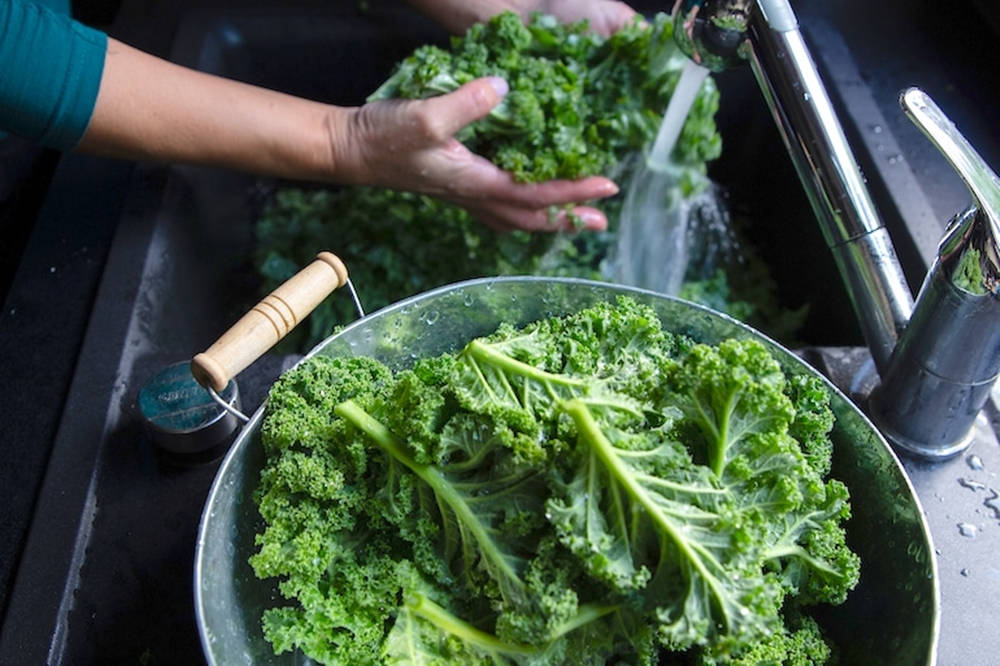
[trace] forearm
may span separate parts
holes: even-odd
[[[184,68],[110,39],[94,114],[79,146],[80,151],[127,159],[206,164],[291,178],[330,180],[336,177],[332,136],[341,129],[335,125],[345,123],[349,111]]]

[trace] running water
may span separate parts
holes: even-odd
[[[701,86],[710,71],[689,59],[685,63],[664,115],[655,141],[646,161],[647,168],[660,172],[666,171],[671,167],[670,156]]]
[[[688,263],[688,219],[693,201],[682,196],[677,182],[679,168],[671,162],[670,157],[692,105],[709,70],[687,59],[662,120],[654,145],[643,162],[635,165],[627,187],[620,220],[614,266],[614,281],[673,295],[677,294],[684,279]]]

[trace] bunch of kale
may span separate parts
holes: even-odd
[[[671,18],[661,12],[647,28],[636,22],[606,39],[588,31],[586,23],[560,24],[554,17],[537,13],[527,27],[513,12],[505,12],[484,23],[476,24],[447,51],[432,44],[418,48],[369,99],[405,98],[416,99],[447,93],[479,76],[503,76],[510,85],[510,93],[487,117],[467,127],[457,138],[525,183],[609,173],[630,153],[642,149],[656,133],[686,58],[674,44]],[[721,141],[713,121],[719,95],[710,79],[700,92],[684,125],[673,157],[680,164],[697,166],[720,155]]]
[[[841,603],[859,579],[859,560],[846,544],[843,523],[850,512],[847,487],[828,477],[831,459],[829,394],[817,376],[788,374],[756,340],[727,340],[713,346],[668,333],[653,310],[624,298],[516,329],[505,324],[492,336],[471,341],[459,353],[418,359],[412,368],[394,373],[374,359],[314,357],[282,377],[271,392],[261,433],[267,461],[255,496],[266,525],[251,562],[260,578],[275,578],[287,604],[265,611],[263,631],[278,653],[298,648],[314,659],[328,664],[653,664],[657,663],[820,664],[832,653],[808,608],[818,603]]]
[[[447,49],[426,44],[405,59],[371,98],[421,98],[448,92],[475,78],[494,74],[506,78],[511,91],[497,108],[458,136],[466,145],[526,181],[597,175],[620,176],[630,158],[652,142],[686,59],[674,43],[671,17],[660,13],[643,26],[637,22],[604,39],[588,31],[584,22],[567,25],[539,13],[527,26],[510,11],[473,27]],[[431,288],[473,277],[514,274],[557,275],[605,279],[605,263],[614,244],[620,200],[600,201],[610,221],[609,231],[580,234],[496,233],[477,223],[464,209],[421,195],[376,188],[309,190],[285,187],[277,192],[257,221],[257,264],[266,292],[291,276],[321,249],[333,249],[346,263],[368,311]],[[704,183],[705,163],[719,155],[722,143],[713,119],[720,99],[711,77],[702,86],[682,130],[673,158],[683,167],[682,187],[692,190]],[[293,344],[304,350],[355,317],[349,303],[336,299],[321,304],[310,319],[310,326],[293,333]]]

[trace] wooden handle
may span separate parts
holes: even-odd
[[[332,292],[346,283],[348,278],[347,270],[341,259],[329,252],[321,252],[314,261],[271,292],[227,331],[206,351],[195,356],[191,362],[191,372],[200,385],[222,391],[228,382],[276,344]]]

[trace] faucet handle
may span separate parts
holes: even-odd
[[[919,88],[911,87],[900,93],[900,104],[908,117],[926,135],[953,167],[969,189],[978,208],[988,221],[994,241],[1000,241],[1000,179],[933,100]]]
[[[1000,204],[1000,180],[930,97],[920,90],[912,87],[900,94],[900,102],[907,116],[928,136],[964,180],[975,202],[952,220],[939,246],[938,255],[922,285],[912,315],[869,402],[871,416],[883,433],[896,447],[929,460],[942,460],[958,454],[972,443],[976,418],[989,398],[1000,372],[1000,244]]]

